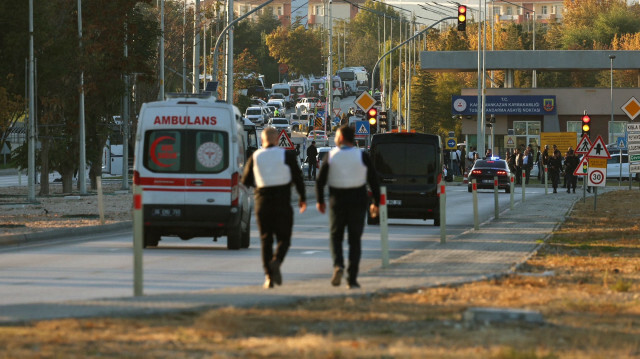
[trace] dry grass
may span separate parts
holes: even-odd
[[[566,222],[549,241],[542,251],[525,264],[519,273],[506,278],[458,286],[426,289],[413,293],[354,296],[300,302],[294,306],[259,308],[225,308],[195,313],[184,313],[154,317],[42,321],[26,325],[0,327],[0,358],[83,358],[87,357],[222,358],[482,358],[509,359],[558,358],[640,358],[640,242],[637,223],[640,216],[640,192],[619,191],[599,196],[598,205],[601,211],[593,212],[592,202],[577,204]],[[522,324],[466,326],[461,314],[468,308],[478,306],[520,308],[543,312],[547,324],[542,326]]]

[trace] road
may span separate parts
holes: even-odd
[[[112,233],[103,233],[50,243],[18,248],[0,248],[0,305],[27,303],[46,303],[70,300],[123,297],[132,296],[133,290],[132,231]],[[174,237],[164,237],[158,248],[144,250],[144,294],[155,294],[205,290],[236,286],[261,285],[264,279],[260,257],[260,246],[256,224],[252,222],[250,249],[235,251],[227,251],[225,237],[216,243],[207,238],[196,238],[186,242]],[[308,210],[303,214],[296,213],[292,245],[282,268],[284,283],[325,277],[328,283],[332,269],[328,241],[328,216],[317,213],[314,200],[310,200]],[[436,248],[440,239],[440,228],[432,226],[432,221],[410,220],[390,220],[390,256],[392,260],[418,249]],[[465,186],[447,186],[447,232],[454,236],[473,227],[471,195]],[[361,272],[381,266],[379,226],[367,226],[363,238],[363,257]],[[479,196],[480,221],[484,222],[493,216],[493,191],[480,191]],[[545,194],[543,188],[528,188],[527,202]],[[500,192],[501,209],[508,209],[510,196]],[[518,188],[515,195],[517,201],[522,197]]]

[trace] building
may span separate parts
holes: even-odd
[[[249,19],[256,20],[261,14],[270,13],[280,21],[283,27],[291,25],[292,0],[274,0],[274,1],[257,12],[249,16]],[[239,1],[235,0],[233,4],[234,10],[236,16],[241,16],[261,5],[265,2],[261,0],[247,0]]]
[[[511,1],[507,2],[499,1],[492,2],[494,19],[499,22],[514,22],[518,24],[526,24],[532,21],[535,14],[535,21],[543,26],[547,24],[562,22],[562,14],[564,10],[563,1],[543,0],[528,0],[526,1]]]
[[[308,3],[308,22],[307,20],[308,27],[326,27],[328,19],[328,11],[326,7],[327,3],[322,0],[309,0]],[[349,20],[354,18],[357,14],[359,10],[354,4],[362,5],[366,1],[362,0],[354,0],[349,3],[337,0],[332,2],[331,15],[334,21],[339,20]]]

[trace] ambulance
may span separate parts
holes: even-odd
[[[163,236],[176,236],[186,240],[196,237],[212,237],[215,242],[218,237],[227,236],[227,249],[248,248],[250,243],[250,223],[252,208],[252,199],[249,191],[240,181],[247,153],[255,149],[247,145],[247,137],[242,116],[235,106],[217,100],[209,94],[169,94],[166,100],[146,103],[141,108],[136,136],[133,184],[142,188],[143,234],[144,248],[157,246]]]

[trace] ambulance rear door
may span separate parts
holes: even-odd
[[[145,206],[149,205],[151,209],[150,215],[153,220],[172,219],[182,218],[183,212],[185,181],[185,160],[184,147],[187,139],[185,136],[186,124],[184,120],[187,115],[185,106],[165,106],[149,106],[144,113],[143,123],[139,125],[145,127],[143,133],[142,167],[140,171],[140,183],[144,192],[143,199]]]
[[[188,127],[188,134],[189,140],[186,150],[190,154],[188,170],[186,174],[185,187],[185,204],[187,208],[203,208],[199,206],[222,206],[229,207],[232,203],[232,161],[235,161],[235,154],[231,152],[231,142],[237,134],[237,125],[227,104],[212,104],[205,106],[187,106],[187,112],[191,123]],[[214,220],[210,211],[188,211],[189,220]],[[226,218],[215,218],[222,225]]]

